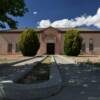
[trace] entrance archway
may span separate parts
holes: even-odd
[[[55,43],[47,43],[47,54],[55,54]]]

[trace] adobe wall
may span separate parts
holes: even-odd
[[[86,53],[90,54],[100,54],[100,33],[82,33],[80,34],[83,39],[83,43],[84,41],[86,45]],[[92,39],[93,41],[94,48],[92,53],[89,51],[89,40]]]
[[[12,45],[12,54],[15,54],[16,52],[16,44],[18,43],[19,35],[21,34],[17,33],[1,33],[0,36],[0,54],[9,54],[8,51],[8,44],[11,43]]]
[[[0,54],[7,54],[7,42],[0,34]]]
[[[63,33],[65,32],[62,32],[57,29],[50,27],[45,29],[44,29],[41,31],[39,31],[39,35],[40,47],[37,53],[37,55],[47,54],[47,43],[49,43],[50,42],[55,44],[55,54],[63,54],[64,52],[64,35]],[[86,47],[86,52],[84,53],[91,54],[100,54],[100,32],[94,31],[96,32],[91,31],[89,32],[83,31],[82,33],[82,30],[80,34],[83,39],[84,43],[85,41]],[[18,39],[19,39],[20,32],[11,32],[13,31],[10,32],[0,33],[0,54],[8,54],[8,43],[12,43],[12,54],[15,54],[16,52],[16,43],[18,43]],[[92,39],[93,39],[93,45],[94,47],[93,52],[90,52],[89,49],[89,40]]]
[[[54,43],[55,45],[55,54],[62,54],[63,52],[63,34],[56,30],[57,29],[50,28],[48,28],[44,30],[39,34],[40,45],[40,49],[38,51],[37,55],[47,54],[47,43]]]

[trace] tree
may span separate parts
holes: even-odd
[[[5,23],[8,24],[9,27],[12,28],[17,28],[17,21],[14,20],[13,17],[19,16],[21,16],[19,17],[24,16],[24,14],[29,10],[24,6],[26,6],[24,2],[24,0],[0,0],[0,26],[1,28],[5,28],[6,27]]]
[[[29,29],[25,30],[25,31],[21,33],[19,40],[19,47],[21,51],[24,56],[32,56],[36,55],[37,51],[38,50],[40,45],[39,40],[37,35],[38,33],[32,29]]]
[[[66,55],[74,56],[78,56],[80,53],[80,51],[82,43],[82,37],[81,39],[79,31],[74,29],[71,29],[67,31],[64,36],[64,50]]]

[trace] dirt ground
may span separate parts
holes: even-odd
[[[85,62],[89,61],[94,63],[99,62],[100,62],[100,55],[79,55],[78,57],[66,56],[65,56],[67,59],[71,59],[77,62]],[[28,58],[29,57],[25,57],[20,54],[16,54],[18,55],[0,55],[0,63],[2,63],[6,62],[19,60]]]
[[[29,58],[27,57],[22,56],[24,55],[18,54],[16,55],[0,55],[0,63],[6,63],[12,61],[21,60],[22,59]]]
[[[77,57],[65,56],[69,59],[71,59],[77,62],[87,62],[100,63],[100,55],[80,55]]]

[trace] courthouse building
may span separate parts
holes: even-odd
[[[40,47],[37,53],[38,55],[47,54],[64,54],[64,34],[68,29],[57,28],[49,27],[48,28],[42,29],[35,29],[38,33],[38,35],[40,43]],[[15,30],[1,30],[0,33],[0,54],[15,54],[19,52],[18,44],[18,40],[20,35],[24,30],[25,29],[17,29]],[[80,34],[83,39],[81,53],[86,54],[100,54],[100,31],[95,30],[83,29],[78,29],[80,32]]]

